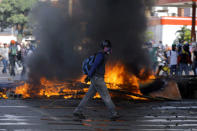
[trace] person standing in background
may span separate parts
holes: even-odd
[[[9,55],[9,49],[7,43],[4,43],[4,46],[1,50],[2,59],[3,67],[2,73],[5,74],[3,73],[7,73],[7,69],[9,57],[8,53]]]
[[[10,74],[11,76],[15,76],[15,64],[17,57],[17,50],[18,52],[16,42],[17,41],[11,40],[9,50],[9,58],[11,69],[10,70]]]
[[[168,62],[170,66],[170,74],[171,76],[175,74],[176,76],[178,74],[177,67],[177,63],[178,53],[176,49],[176,44],[173,44],[172,46],[172,50],[168,51],[167,55],[168,57],[168,61],[170,62]]]

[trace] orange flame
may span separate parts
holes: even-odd
[[[26,83],[24,85],[16,87],[15,93],[18,94],[22,94],[24,98],[27,98],[31,96],[28,94],[29,85],[30,84]]]
[[[139,82],[146,82],[148,81],[143,81],[134,75],[128,73],[123,65],[119,63],[116,64],[112,66],[107,66],[106,70],[105,81],[109,89],[126,89],[132,92],[137,94],[141,94],[140,90],[139,89]],[[47,98],[54,96],[63,96],[65,99],[73,97],[74,94],[76,94],[81,91],[86,92],[88,91],[88,88],[85,88],[81,90],[74,90],[70,89],[66,82],[62,83],[55,80],[54,81],[50,81],[45,78],[41,78],[40,81],[40,89],[38,94],[36,94],[40,97],[41,97],[45,96]],[[32,96],[30,94],[29,92],[30,84],[26,83],[22,86],[20,86],[16,88],[15,93],[18,94],[22,94],[24,98],[28,98]],[[79,81],[83,82],[83,81],[85,77],[84,75]],[[131,97],[134,99],[140,99],[140,98],[132,96],[129,97]],[[147,79],[152,79],[155,77],[152,75]],[[101,97],[97,94],[94,98],[99,98]],[[143,74],[144,71],[142,70],[140,74]]]
[[[1,92],[0,93],[0,98],[8,99],[7,98],[9,97],[5,96],[7,95]]]
[[[134,75],[132,74],[130,74],[126,71],[125,66],[120,63],[117,63],[114,67],[110,66],[107,67],[105,79],[106,83],[108,83],[108,88],[113,89],[122,89],[131,90],[131,92],[137,94],[142,95],[139,88],[139,83],[143,83],[147,82],[152,79],[155,79],[155,77],[154,75],[150,75],[147,79],[148,80],[142,80]],[[136,96],[130,96],[131,98],[136,99],[143,99],[145,98],[134,97]],[[142,69],[139,75],[142,76],[144,73],[144,69]]]

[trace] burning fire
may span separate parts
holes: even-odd
[[[109,89],[126,89],[132,92],[132,93],[141,94],[140,90],[139,89],[139,83],[143,81],[138,78],[134,75],[129,75],[126,71],[124,65],[123,65],[119,63],[114,66],[107,66],[106,71],[105,81]],[[40,91],[39,89],[38,97],[44,97],[48,98],[56,96],[61,96],[66,99],[68,98],[75,97],[74,95],[81,92],[87,92],[89,88],[75,89],[68,88],[73,86],[73,85],[67,82],[59,82],[55,80],[54,81],[50,81],[45,78],[41,78],[40,81]],[[31,85],[29,83],[25,83],[25,84],[16,88],[15,93],[18,94],[23,94],[21,95],[25,98],[27,98],[31,97],[29,90]],[[85,77],[84,75],[78,82],[78,83],[83,82],[83,81]],[[139,99],[138,97],[130,96],[131,97],[134,99]],[[154,76],[151,76],[147,79],[151,79],[155,77]],[[101,97],[97,94],[94,98],[96,98]],[[143,72],[144,71],[140,72],[143,73]]]
[[[105,78],[105,80],[109,89],[124,89],[132,92],[133,93],[140,95],[142,95],[139,88],[140,87],[139,83],[144,83],[148,82],[153,79],[155,79],[155,76],[153,75],[149,75],[149,76],[146,80],[142,80],[136,76],[132,74],[127,73],[125,66],[119,63],[117,63],[112,69],[111,66],[108,66]],[[141,98],[133,96],[130,96],[131,98],[136,99],[144,99],[146,98]],[[144,73],[144,69],[142,69],[140,73],[140,75],[141,77]]]
[[[0,98],[8,99],[7,98],[9,97],[5,96],[7,95],[1,92],[0,93]]]
[[[70,98],[74,95],[71,94],[75,94],[79,91],[70,89],[67,88],[68,83],[64,82],[63,83],[56,81],[50,81],[45,78],[41,78],[40,80],[40,84],[39,86],[43,88],[40,88],[38,95],[37,93],[38,97],[43,97],[43,96],[47,98],[49,98],[53,96],[63,96],[63,98],[68,99],[66,98]],[[29,92],[29,87],[32,86],[28,83],[25,83],[25,84],[16,88],[15,93],[18,94],[22,94],[24,98],[27,98],[31,97],[31,96]],[[68,95],[69,94],[71,95]]]

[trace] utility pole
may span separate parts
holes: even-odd
[[[193,4],[192,2],[192,25],[191,38],[191,42],[196,42],[196,32],[195,28],[196,24],[196,2],[197,0],[192,0]]]
[[[69,10],[68,8],[69,12],[69,16],[72,17],[73,9],[73,0],[69,0]]]

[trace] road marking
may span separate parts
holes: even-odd
[[[28,108],[28,106],[0,106],[0,108]]]
[[[161,107],[156,107],[152,109],[166,110],[168,110],[172,109],[170,110],[175,109],[197,109],[197,106],[190,106],[186,107],[185,105],[185,107],[181,107],[169,106],[165,106]]]
[[[22,122],[16,122],[14,123],[0,123],[0,125],[41,125],[38,123],[34,123],[30,122],[32,123]]]

